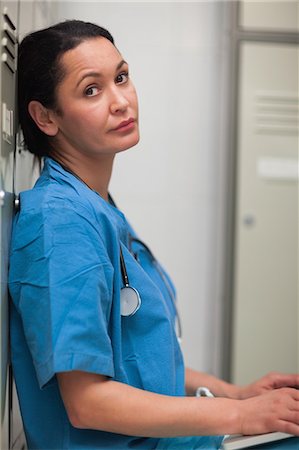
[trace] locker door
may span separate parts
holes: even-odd
[[[238,135],[238,166],[236,222],[234,303],[233,310],[234,321],[233,334],[232,379],[237,383],[246,383],[272,370],[279,370],[285,372],[298,372],[298,286],[297,282],[298,274],[298,47],[294,45],[269,43],[258,43],[242,42],[240,52],[239,120]]]
[[[1,291],[1,296],[0,300],[1,304],[0,314],[1,332],[1,369],[0,373],[1,381],[0,387],[1,391],[1,434],[0,443],[1,449],[5,450],[9,448],[9,387],[8,364],[9,360],[8,349],[8,302],[7,281],[8,259],[12,214],[13,216],[13,166],[15,142],[15,74],[16,70],[17,34],[16,30],[17,20],[17,1],[0,2],[1,53],[0,72],[0,121],[1,126],[0,149],[0,222],[1,234],[0,257],[1,273],[0,277]]]

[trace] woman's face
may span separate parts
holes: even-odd
[[[86,40],[75,48],[65,53],[60,60],[65,72],[65,76],[57,89],[57,95],[58,113],[54,113],[58,131],[54,139],[54,146],[59,152],[73,154],[77,152],[92,156],[112,154],[125,150],[135,145],[139,140],[138,117],[138,106],[136,92],[128,74],[128,66],[114,45],[105,38],[100,37]]]

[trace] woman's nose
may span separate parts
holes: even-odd
[[[129,106],[129,102],[125,94],[121,89],[116,86],[111,93],[111,97],[110,108],[112,113],[115,114],[119,112],[124,112],[127,108]]]

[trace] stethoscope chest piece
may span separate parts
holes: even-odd
[[[121,289],[120,294],[120,301],[121,315],[125,317],[131,316],[135,314],[139,308],[141,304],[141,300],[138,291],[134,288],[128,285],[126,285]]]

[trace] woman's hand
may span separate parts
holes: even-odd
[[[240,411],[240,429],[241,433],[246,435],[266,433],[274,431],[279,431],[299,436],[299,391],[291,388],[286,388],[276,389],[274,390],[239,402]]]
[[[236,388],[235,398],[244,399],[260,395],[273,390],[285,387],[289,387],[299,389],[299,374],[285,374],[276,372],[272,372],[258,380],[246,386]]]

